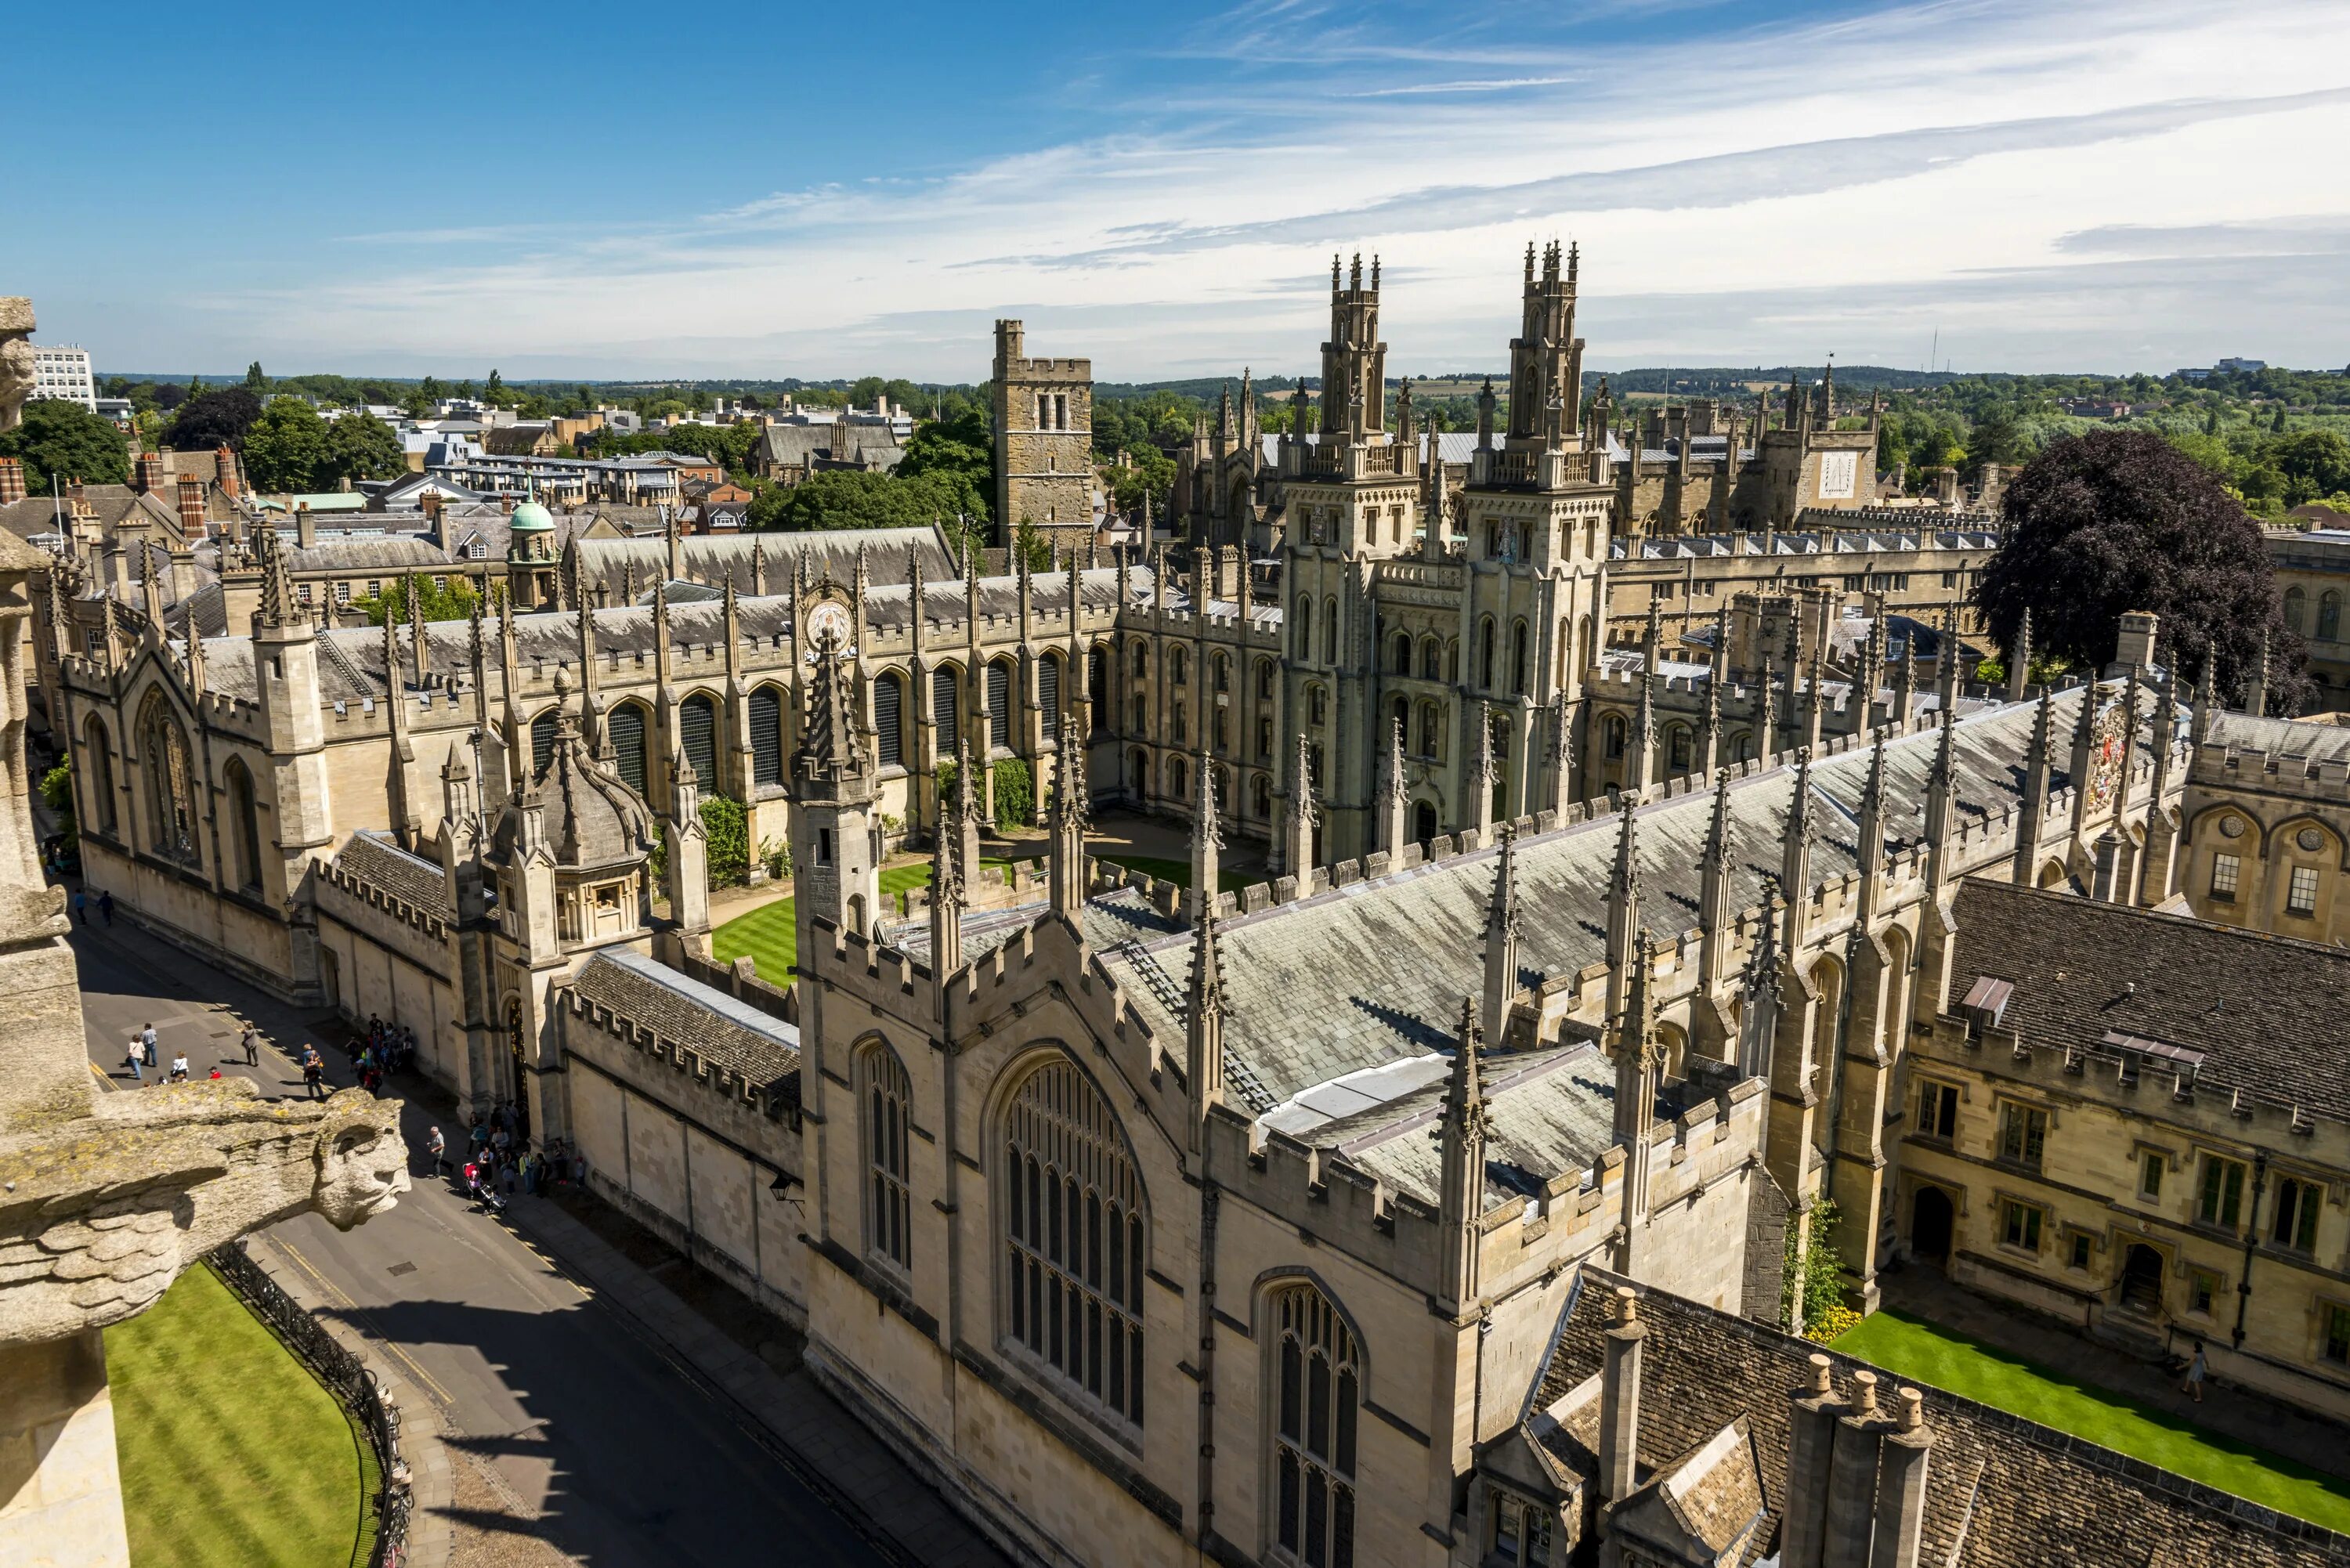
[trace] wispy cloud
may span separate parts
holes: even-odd
[[[2350,231],[2350,166],[2315,151],[2350,140],[2350,8],[2319,0],[2092,0],[2060,10],[2032,0],[1939,0],[1855,9],[1798,26],[1679,0],[1599,0],[1586,7],[1390,8],[1276,0],[1202,19],[1149,53],[1079,57],[1055,84],[1097,129],[956,165],[789,169],[684,213],[615,220],[589,196],[576,225],[430,225],[369,237],[367,268],[328,278],[261,275],[189,296],[198,317],[282,357],[499,355],[608,370],[983,375],[988,320],[1017,312],[1040,347],[1091,353],[1106,379],[1229,365],[1306,366],[1322,334],[1316,283],[1332,246],[1381,248],[1389,262],[1386,328],[1399,370],[1497,361],[1512,326],[1515,251],[1529,236],[1572,234],[1584,243],[1585,330],[1595,364],[1721,353],[1903,360],[1939,312],[2017,363],[2141,364],[2189,351],[2176,333],[2264,330],[2269,307],[2196,296],[2195,285],[2306,274],[2291,257],[2337,257]],[[2247,351],[2350,359],[2350,303],[2293,286],[2298,325]],[[1999,327],[2000,301],[2047,331]]]

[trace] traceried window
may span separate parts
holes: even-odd
[[[716,710],[712,700],[707,693],[697,693],[685,699],[679,706],[678,718],[681,748],[687,764],[692,771],[698,791],[707,796],[718,791]]]
[[[785,782],[784,693],[779,687],[765,684],[751,691],[746,706],[753,756],[753,784],[756,786],[781,786]],[[899,678],[893,671],[878,678],[875,686],[876,729],[884,766],[898,765],[899,694]]]
[[[95,822],[100,832],[110,835],[116,831],[116,812],[111,747],[106,726],[94,714],[88,722],[85,732],[85,753],[88,763],[86,820]]]
[[[1309,1282],[1280,1288],[1267,1303],[1274,1333],[1270,1375],[1276,1395],[1273,1487],[1274,1540],[1282,1556],[1306,1568],[1354,1568],[1357,1422],[1360,1394],[1360,1360],[1353,1334],[1327,1298]]]
[[[1001,1182],[1004,1221],[1006,1340],[1045,1368],[1063,1396],[1092,1406],[1113,1419],[1139,1427],[1143,1420],[1144,1358],[1142,1304],[1147,1251],[1139,1186],[1124,1137],[1107,1105],[1075,1064],[1057,1055],[1031,1071],[1015,1090],[1005,1111]]]
[[[1492,1494],[1492,1550],[1484,1562],[1492,1568],[1549,1568],[1554,1561],[1554,1541],[1556,1510],[1496,1489]]]
[[[909,1115],[910,1086],[903,1065],[887,1045],[877,1040],[864,1046],[858,1058],[867,1179],[864,1221],[867,1256],[903,1272],[910,1269]]]
[[[605,733],[615,765],[631,790],[647,798],[646,748],[646,709],[639,703],[626,702],[615,707],[606,718]]]
[[[895,670],[878,674],[873,683],[873,715],[878,765],[885,769],[903,767],[905,752],[904,716],[904,679]],[[766,776],[764,755],[758,758],[761,784],[783,782],[779,723],[775,779]],[[754,754],[759,748],[760,693],[754,691],[752,705]]]
[[[194,824],[196,788],[191,755],[185,733],[160,690],[151,693],[142,711],[139,732],[139,743],[149,806],[148,820],[150,846],[160,856],[192,864],[199,858]]]

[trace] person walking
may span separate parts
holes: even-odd
[[[82,926],[88,927],[88,915],[87,911],[88,898],[86,891],[78,888],[73,895],[72,902],[77,922]]]
[[[313,1099],[323,1097],[323,1061],[313,1044],[305,1044],[301,1066],[307,1094]]]
[[[243,1032],[241,1043],[245,1063],[249,1066],[257,1066],[257,1054],[258,1034],[255,1027],[247,1023]]]
[[[110,927],[113,922],[114,901],[109,890],[103,890],[99,900],[99,908],[106,926]]]
[[[134,1036],[128,1044],[126,1060],[135,1080],[143,1085],[143,1048],[139,1039]]]
[[[151,1067],[156,1064],[156,1054],[158,1034],[155,1027],[151,1021],[141,1030],[139,1036],[147,1064]]]
[[[446,1139],[438,1126],[434,1125],[430,1128],[425,1145],[433,1163],[433,1173],[437,1176],[446,1176],[450,1168],[446,1152]]]
[[[2199,1406],[2202,1401],[2202,1387],[2208,1375],[2208,1366],[2204,1342],[2199,1338],[2195,1343],[2192,1357],[2187,1370],[2182,1388]]]

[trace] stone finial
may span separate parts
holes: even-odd
[[[1618,1285],[1614,1292],[1614,1323],[1618,1325],[1629,1325],[1638,1320],[1638,1293],[1629,1285]]]
[[[1824,1397],[1831,1392],[1832,1360],[1826,1355],[1815,1353],[1808,1356],[1806,1395],[1812,1397]]]
[[[1903,1386],[1898,1391],[1898,1397],[1900,1405],[1899,1424],[1905,1431],[1917,1431],[1924,1426],[1922,1391],[1915,1386]]]
[[[1854,1373],[1850,1415],[1856,1419],[1866,1419],[1876,1415],[1877,1410],[1876,1393],[1878,1379],[1875,1374],[1864,1369]]]

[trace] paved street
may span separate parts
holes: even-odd
[[[444,1184],[422,1178],[394,1210],[346,1235],[308,1215],[275,1229],[267,1237],[320,1299],[360,1330],[430,1401],[454,1451],[456,1563],[537,1564],[569,1559],[609,1568],[779,1562],[880,1565],[891,1560],[795,1475],[764,1432],[629,1314],[558,1271],[514,1231],[463,1204]],[[139,1092],[123,1065],[127,1042],[145,1022],[157,1025],[161,1063],[184,1049],[198,1079],[213,1068],[255,1077],[267,1095],[299,1094],[299,1076],[279,1047],[299,1050],[305,1019],[123,923],[104,929],[76,929],[92,1064],[123,1091]],[[235,1043],[246,1017],[268,1038],[259,1068],[247,1072]],[[336,1034],[316,1037],[338,1082],[350,1081]],[[417,1148],[429,1118],[411,1104],[406,1131]]]

